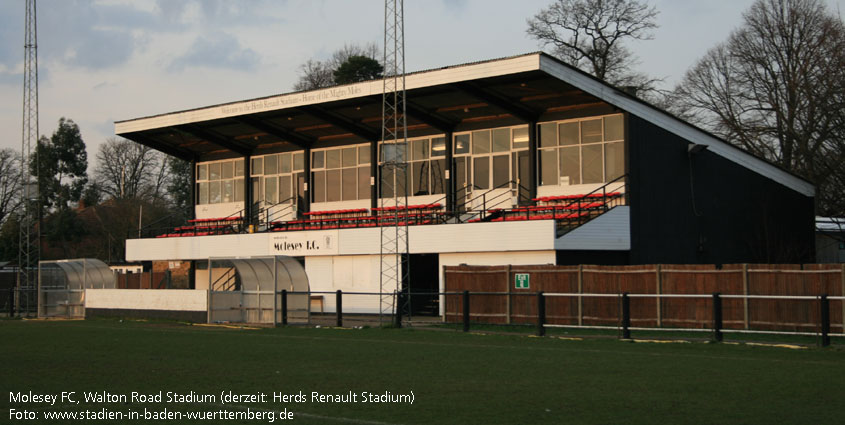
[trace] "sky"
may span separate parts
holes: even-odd
[[[87,146],[90,170],[100,144],[114,135],[114,121],[290,92],[297,79],[299,65],[309,59],[325,59],[346,43],[383,43],[384,2],[380,0],[41,0],[37,2],[40,134],[50,136],[63,116],[77,122]],[[405,0],[405,52],[407,72],[416,71],[543,50],[537,41],[525,35],[526,21],[553,0]],[[727,38],[731,31],[738,27],[752,0],[649,0],[660,11],[652,40],[627,44],[640,60],[637,70],[664,80],[663,88],[671,88],[706,51]],[[25,1],[21,0],[0,0],[0,148],[21,149]],[[845,12],[845,0],[825,0],[831,9]]]

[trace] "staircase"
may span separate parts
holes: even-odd
[[[212,291],[236,291],[240,290],[240,282],[234,267],[230,267],[225,270],[222,275],[221,275],[212,283],[211,287]]]

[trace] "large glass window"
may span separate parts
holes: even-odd
[[[445,177],[446,168],[445,159],[445,137],[427,137],[408,140],[407,152],[409,196],[420,196],[445,193],[446,182]],[[403,196],[405,184],[403,172],[396,173],[389,167],[382,166],[382,197],[392,197],[394,192]],[[388,156],[392,152],[397,150],[391,144],[380,144],[384,152],[381,157]],[[460,149],[469,151],[469,138]]]
[[[370,145],[357,145],[326,149],[312,152],[312,197],[313,202],[331,202],[366,199],[370,198],[369,180],[370,172]]]
[[[625,174],[624,157],[624,120],[621,114],[607,116],[540,124],[539,129],[540,138],[539,145],[540,185],[570,185],[603,183],[611,181]]]
[[[199,205],[220,203],[243,202],[243,168],[244,166],[243,159],[234,159],[197,164],[196,177],[196,200]]]
[[[297,176],[302,174],[304,166],[302,150],[297,152],[287,152],[260,156],[252,159],[253,192],[257,202],[262,202],[272,205],[282,203],[293,203],[293,197],[298,193],[295,187]]]
[[[528,150],[528,126],[519,126],[480,130],[454,135],[455,148],[454,153],[456,160],[456,174],[461,173],[469,177],[470,181],[456,181],[458,192],[466,185],[468,192],[479,190],[518,188],[517,184],[520,180],[520,172],[521,166],[517,160],[518,152]],[[470,170],[461,169],[463,164],[469,165]],[[469,161],[463,162],[460,157],[468,157]],[[472,149],[464,149],[464,145],[469,145]]]

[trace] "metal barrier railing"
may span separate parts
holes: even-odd
[[[536,335],[545,335],[548,328],[617,330],[621,339],[630,339],[633,332],[644,331],[710,333],[713,341],[722,341],[725,333],[745,334],[811,336],[819,337],[821,346],[829,346],[831,337],[845,337],[845,323],[834,325],[841,328],[841,332],[832,332],[830,301],[845,302],[845,296],[829,296],[825,294],[809,296],[760,295],[686,294],[577,293],[511,292],[413,292],[410,297],[426,296],[439,298],[438,320],[423,323],[452,323],[460,325],[464,331],[469,331],[475,324],[514,324],[511,319],[524,325],[536,326]],[[373,309],[381,295],[405,296],[409,294],[369,292],[347,292],[333,291],[293,292],[283,291],[281,306],[282,324],[286,323],[285,297],[290,294],[307,294],[312,297],[319,296],[334,303],[321,315],[331,318],[334,326],[342,327],[350,318],[354,321],[367,320],[395,326],[418,323],[419,317],[408,316],[406,311],[394,308],[389,318],[377,317],[378,310]],[[803,322],[758,322],[764,327],[753,329],[745,329],[734,326],[739,322],[733,321],[726,327],[725,303],[733,300],[767,302],[773,302],[778,309],[792,309],[794,314],[810,312]],[[686,305],[681,310],[690,317],[676,320],[689,323],[694,326],[666,326],[667,317],[661,326],[637,325],[633,323],[657,322],[657,317],[648,317],[643,311],[653,303],[636,305],[632,308],[631,302],[642,299],[703,301],[703,303]],[[618,308],[614,317],[589,316],[584,318],[582,300],[605,300],[604,310],[609,306]],[[554,301],[567,300],[576,301],[579,317],[561,314]],[[361,306],[368,303],[356,302],[357,308],[344,308],[344,299],[350,297],[372,297],[369,311],[362,311]],[[496,305],[507,304],[507,314],[497,311]],[[787,303],[812,303],[799,308]],[[610,299],[616,303],[607,304]]]

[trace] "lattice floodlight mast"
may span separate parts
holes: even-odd
[[[380,175],[380,205],[382,215],[392,207],[391,219],[386,219],[385,225],[381,226],[380,275],[380,320],[395,313],[410,315],[410,278],[408,234],[407,199],[408,178],[407,167],[407,125],[406,121],[404,47],[403,0],[385,0],[384,33],[384,48],[383,113],[380,157],[382,164]],[[404,292],[403,297],[397,297]]]
[[[29,171],[29,166],[32,161],[34,147],[37,146],[39,132],[38,115],[38,77],[37,52],[36,0],[26,0],[25,47],[23,100],[23,113],[20,186],[22,203],[19,233],[18,279],[17,283],[19,290],[17,311],[20,311],[21,295],[32,292],[20,292],[21,289],[33,290],[37,284],[37,266],[40,255],[39,238],[38,175],[32,176]],[[26,296],[28,311],[30,306],[30,297]]]

